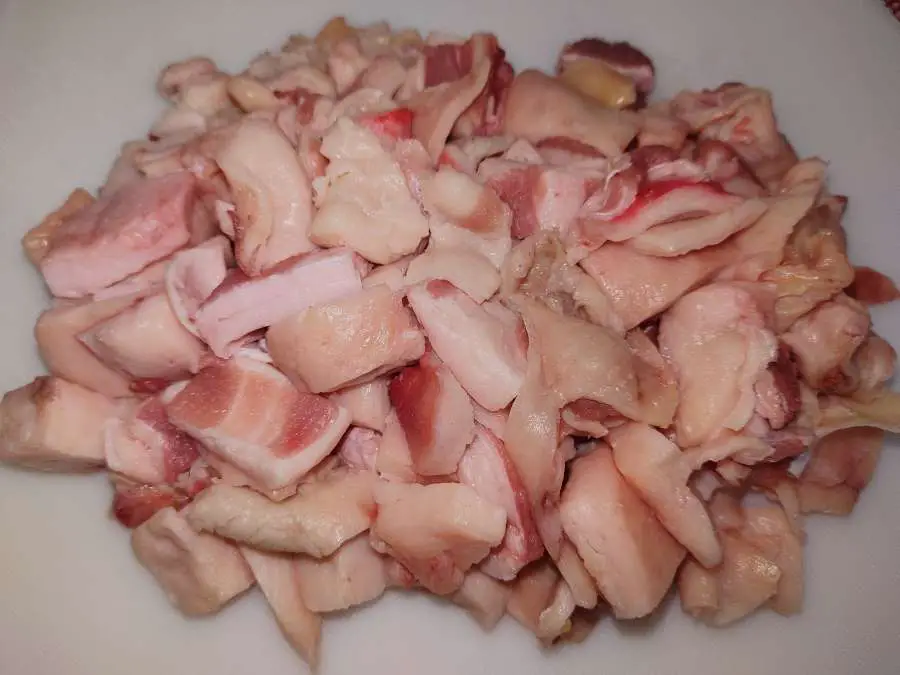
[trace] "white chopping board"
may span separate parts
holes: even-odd
[[[782,127],[801,154],[816,154],[832,161],[831,187],[851,197],[847,225],[854,262],[871,265],[900,279],[900,28],[877,0],[454,0],[447,2],[160,0],[153,2],[102,0],[0,0],[0,390],[19,386],[40,371],[30,332],[45,298],[41,283],[19,252],[18,238],[77,185],[98,186],[122,141],[144,134],[160,107],[152,86],[162,64],[197,53],[211,56],[226,69],[240,69],[255,52],[278,45],[289,32],[312,31],[332,14],[459,32],[495,30],[516,66],[550,66],[562,42],[588,34],[633,41],[656,59],[660,94],[736,80],[771,88]],[[627,675],[898,675],[900,669],[900,452],[893,441],[859,506],[849,519],[812,518],[808,525],[806,610],[790,620],[765,613],[727,630],[710,630],[684,617],[674,602],[655,620],[627,624],[604,621],[586,644],[545,652],[510,619],[485,636],[462,611],[421,596],[390,595],[376,604],[325,624],[324,675],[549,673]],[[283,675],[306,670],[282,640],[259,593],[248,594],[214,619],[186,620],[176,613],[131,555],[127,532],[107,517],[111,492],[103,477],[44,476],[0,468],[0,675]],[[900,346],[899,305],[874,311],[876,330]]]

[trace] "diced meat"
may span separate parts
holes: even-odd
[[[445,280],[435,280],[410,288],[407,295],[411,307],[422,325],[434,351],[447,366],[466,391],[481,405],[490,410],[498,410],[507,406],[518,392],[524,377],[526,362],[516,328],[492,314],[487,305],[479,305],[462,291]]]
[[[425,352],[424,338],[409,311],[387,286],[380,285],[366,289],[342,300],[320,305],[275,323],[267,333],[267,345],[275,364],[284,372],[306,384],[312,392],[327,392],[365,382],[417,360]]]
[[[150,264],[169,255],[186,244],[190,238],[189,225],[196,192],[196,183],[191,174],[182,172],[161,177],[139,181],[77,212],[60,224],[49,239],[40,268],[51,291],[56,297],[76,298],[95,293],[141,270]]]
[[[554,78],[536,70],[525,70],[516,77],[510,88],[504,110],[503,129],[504,133],[523,138],[533,143],[552,137],[562,137],[571,138],[596,148],[609,157],[617,157],[637,133],[637,122],[630,113],[605,108]]]
[[[252,571],[253,576],[266,598],[281,631],[294,650],[314,669],[318,664],[321,635],[322,619],[305,605],[299,583],[299,570],[295,560],[288,556],[262,552],[249,548],[244,548],[241,553]]]
[[[160,511],[170,507],[179,510],[189,503],[190,497],[181,489],[168,485],[151,485],[133,482],[117,476],[114,480],[115,486],[115,492],[112,504],[112,513],[116,520],[127,528],[134,529],[140,526]]]
[[[888,342],[876,334],[870,332],[867,338],[853,356],[853,365],[858,373],[858,381],[857,396],[866,396],[877,390],[894,376],[897,357],[896,352]]]
[[[491,631],[505,614],[507,603],[511,592],[510,587],[477,570],[473,569],[466,573],[462,584],[452,597],[453,602],[467,610],[485,631]]]
[[[321,479],[302,484],[297,495],[276,503],[252,490],[221,484],[205,489],[193,502],[188,512],[188,519],[193,527],[263,550],[305,554],[319,559],[331,555],[344,543],[366,530],[374,517],[373,487],[376,479],[374,475],[365,471],[340,471]]]
[[[368,274],[363,278],[363,288],[369,288],[379,285],[385,285],[393,291],[398,292],[403,291],[405,287],[405,274],[409,264],[413,257],[411,254],[402,258],[392,263],[385,265],[378,265]]]
[[[347,432],[339,445],[337,453],[343,463],[351,469],[375,472],[381,443],[382,435],[371,429],[353,425]],[[386,426],[387,414],[384,421]]]
[[[105,462],[104,449],[104,426],[118,413],[117,405],[104,396],[57,377],[41,376],[24,386],[4,394],[0,406],[0,462],[46,471],[88,471],[103,467]]]
[[[734,284],[717,283],[706,286],[683,297],[664,315],[660,324],[660,352],[672,365],[677,375],[680,403],[676,414],[675,425],[680,446],[689,447],[710,439],[723,428],[739,430],[748,423],[755,407],[754,384],[777,354],[777,344],[751,291]]]
[[[296,557],[297,577],[304,603],[310,610],[319,613],[339,611],[375,600],[383,594],[388,581],[384,558],[373,550],[366,535],[361,535],[348,541],[329,557],[319,560],[302,555]]]
[[[46,216],[41,223],[28,231],[22,238],[22,245],[26,255],[32,264],[39,265],[49,250],[53,237],[66,220],[91,205],[96,201],[90,193],[82,188],[78,188],[71,193],[60,207]]]
[[[264,120],[247,118],[239,124],[235,132],[216,155],[216,160],[228,180],[235,202],[237,219],[235,225],[235,255],[240,268],[250,276],[254,276],[293,256],[311,251],[314,247],[310,240],[310,223],[312,219],[312,194],[309,180],[300,165],[296,152],[275,124]]]
[[[208,354],[206,347],[201,341],[187,331],[178,320],[170,305],[166,294],[161,292],[142,300],[111,318],[96,324],[80,335],[80,339],[100,361],[135,380],[148,379],[171,381],[182,379],[199,371]]]
[[[877,305],[892,302],[900,298],[900,291],[891,278],[869,267],[857,266],[854,270],[854,281],[847,290],[848,295],[866,305]]]
[[[539,622],[541,614],[551,604],[554,592],[560,580],[559,573],[550,561],[546,558],[530,565],[520,572],[512,584],[512,588],[507,607],[507,612],[524,627],[537,635],[539,629]]]
[[[210,346],[216,354],[222,357],[229,357],[236,343],[254,331],[267,327],[308,308],[355,294],[362,289],[359,273],[355,265],[353,253],[347,249],[337,249],[286,261],[255,277],[248,277],[239,270],[231,270],[222,282],[202,303],[192,315],[192,322],[198,333]]]
[[[90,351],[78,337],[82,333],[133,305],[137,300],[133,295],[100,301],[60,302],[40,315],[34,329],[35,337],[40,355],[50,373],[105,395],[115,397],[128,396],[131,392],[129,379],[123,374],[104,364]]]
[[[447,167],[440,167],[433,177],[423,185],[423,202],[430,214],[439,216],[457,226],[487,239],[496,239],[508,237],[510,232],[511,211],[494,190],[477,182],[473,177]]]
[[[188,523],[182,514],[170,507],[161,510],[133,531],[131,540],[132,548],[139,562],[152,573],[172,604],[189,617],[215,613],[253,584],[253,577],[238,549],[233,545],[213,536],[196,532]]]
[[[420,241],[428,234],[428,224],[409,188],[399,165],[383,147],[375,134],[345,118],[341,118],[323,140],[321,153],[330,160],[324,179],[316,186],[318,211],[312,223],[311,235],[314,242],[323,247],[346,246],[373,262],[385,265],[417,250]]]
[[[796,357],[801,373],[808,384],[815,389],[840,392],[845,387],[851,359],[868,335],[871,322],[865,306],[841,293],[832,300],[821,304],[808,314],[798,319],[780,339],[789,346]]]
[[[469,568],[487,556],[491,549],[502,541],[506,527],[506,517],[503,509],[481,498],[468,486],[450,483],[438,483],[427,485],[408,485],[397,483],[380,483],[375,490],[378,513],[372,528],[372,534],[377,550],[383,550],[409,569],[420,583],[436,595],[447,595],[459,589]]]
[[[157,292],[164,290],[165,275],[172,258],[165,258],[152,264],[140,271],[94,294],[92,298],[96,301],[129,296],[136,297],[148,297]]]
[[[491,298],[500,286],[500,274],[488,258],[473,249],[458,247],[445,247],[432,245],[424,252],[410,261],[404,280],[405,285],[410,286],[433,279],[442,279],[448,281],[479,303],[483,302]]]
[[[406,438],[413,469],[416,473],[425,476],[449,475],[455,472],[459,461],[473,437],[474,429],[473,409],[469,397],[448,368],[429,351],[417,364],[405,368],[391,381],[389,389],[390,399]]]
[[[363,384],[349,387],[345,389],[339,390],[330,396],[335,403],[350,412],[352,424],[383,432],[386,418],[390,410],[390,401],[388,393],[388,382],[387,378],[382,377]]]
[[[487,575],[505,581],[512,580],[524,566],[540,557],[544,550],[534,519],[529,499],[517,471],[502,442],[489,430],[479,425],[476,429],[474,438],[459,463],[458,472],[459,481],[473,488],[481,497],[505,510],[507,517],[507,527],[502,543],[481,563],[480,568]]]
[[[417,482],[418,478],[413,468],[411,454],[406,436],[396,413],[393,409],[386,419],[384,432],[382,436],[377,455],[375,465],[376,470],[380,477],[389,481],[407,483]]]
[[[196,441],[170,423],[162,402],[158,397],[150,397],[141,402],[126,416],[111,420],[106,425],[104,442],[106,462],[108,469],[143,484],[174,484],[180,475],[188,471],[199,455],[199,449]]]
[[[164,276],[165,289],[172,308],[182,325],[193,334],[198,334],[192,320],[200,306],[210,297],[215,289],[225,280],[232,252],[229,240],[223,236],[217,236],[193,248],[176,253],[165,269]]]
[[[314,467],[336,447],[350,423],[349,413],[322,397],[298,391],[286,377],[270,366],[245,357],[236,357],[226,362],[205,368],[167,403],[167,412],[173,424],[199,440],[208,448],[236,466],[266,489],[277,489],[295,483]]]
[[[573,461],[569,480],[563,491],[560,506],[564,531],[575,546],[605,599],[609,602],[617,618],[637,618],[650,613],[661,601],[671,584],[684,555],[684,549],[670,536],[639,497],[628,485],[616,468],[609,448],[601,445],[592,452]]]
[[[627,42],[611,42],[595,37],[587,37],[565,45],[560,54],[557,64],[557,72],[564,72],[567,66],[582,60],[594,61],[632,80],[640,94],[645,97],[653,91],[655,84],[655,67],[650,58],[635,46]]]
[[[692,470],[679,448],[662,434],[649,426],[630,423],[611,430],[607,439],[613,450],[613,457],[617,468],[645,502],[653,509],[657,518],[669,532],[676,539],[705,567],[713,567],[721,563],[722,551],[704,504],[694,495],[687,483]]]

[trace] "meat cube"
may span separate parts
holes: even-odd
[[[226,279],[229,263],[233,263],[231,243],[225,236],[216,236],[195,247],[176,253],[166,265],[164,273],[164,285],[170,303],[178,319],[191,333],[196,335],[198,331],[193,324],[193,319],[198,309],[212,294],[215,289]]]
[[[278,552],[301,553],[317,558],[330,556],[345,542],[366,530],[374,519],[373,489],[377,478],[370,472],[351,471],[338,473],[301,485],[297,495],[276,503],[252,490],[226,485],[215,485],[199,494],[188,511],[188,518],[193,527],[260,549]]]
[[[500,318],[484,305],[479,305],[467,295],[447,281],[435,280],[410,288],[407,295],[411,307],[422,325],[434,351],[447,366],[466,391],[482,406],[493,411],[506,407],[518,392],[524,378],[526,362],[514,316],[510,322]]]
[[[459,482],[473,488],[481,497],[505,510],[507,517],[506,531],[502,542],[480,565],[481,570],[492,577],[506,581],[512,580],[524,566],[540,557],[545,550],[537,529],[528,495],[502,441],[486,428],[477,424],[474,438],[459,463],[458,472]]]
[[[105,456],[108,469],[143,484],[174,484],[180,475],[188,471],[199,455],[199,443],[170,423],[163,404],[159,397],[150,397],[137,404],[127,415],[108,421],[105,431]]]
[[[242,553],[257,583],[265,596],[279,627],[287,641],[313,670],[318,664],[321,635],[322,619],[305,605],[299,585],[299,575],[295,559],[284,555],[261,552],[250,548],[243,548]]]
[[[407,439],[396,413],[393,409],[386,419],[384,432],[380,442],[375,462],[375,468],[379,476],[388,481],[407,483],[417,482],[418,478],[412,466],[412,458]]]
[[[390,410],[390,403],[387,378],[378,378],[369,382],[339,390],[330,396],[332,401],[349,411],[352,424],[378,431],[384,431],[385,421]]]
[[[471,297],[477,302],[481,303],[491,298],[500,287],[500,275],[489,259],[477,251],[470,248],[450,246],[446,247],[432,245],[424,252],[410,261],[404,280],[405,285],[410,286],[433,279],[442,279],[448,281]]]
[[[470,399],[448,368],[430,351],[417,364],[404,368],[391,382],[389,390],[390,398],[406,438],[414,471],[423,476],[448,475],[454,472],[474,433],[474,417]]]
[[[530,565],[520,572],[513,583],[510,597],[507,606],[507,611],[516,621],[535,634],[539,632],[540,617],[544,610],[551,604],[554,592],[560,580],[560,575],[550,560],[545,558]]]
[[[267,327],[311,307],[358,293],[362,288],[360,276],[355,264],[353,253],[346,248],[327,252],[316,253],[297,259],[287,260],[254,277],[248,277],[239,270],[231,270],[222,282],[198,307],[191,318],[199,336],[206,341],[217,355],[224,358],[230,356],[239,341],[253,332]]]
[[[462,584],[452,597],[453,602],[467,610],[485,631],[491,631],[504,615],[511,590],[509,586],[477,570],[473,569],[466,573]]]
[[[100,322],[81,334],[79,338],[100,361],[134,380],[149,379],[167,381],[179,380],[198,372],[208,353],[205,345],[182,326],[172,309],[165,293],[160,292],[142,300],[112,317]]]
[[[502,541],[506,527],[506,517],[502,508],[489,503],[467,486],[450,483],[419,485],[392,483],[381,483],[376,487],[375,496],[378,512],[372,528],[373,545],[395,558],[409,570],[423,586],[435,594],[446,595],[458,590],[463,582],[465,572],[488,555],[491,549]]]
[[[0,461],[29,468],[50,471],[86,471],[104,467],[104,427],[118,412],[117,405],[104,396],[57,377],[41,376],[24,386],[4,394],[0,406]]]
[[[563,491],[560,506],[563,527],[617,618],[636,618],[650,614],[661,601],[670,587],[685,553],[683,547],[669,535],[640,498],[629,486],[616,468],[609,447],[600,444],[594,451],[573,461],[569,480]]]
[[[183,515],[170,507],[161,510],[133,531],[131,541],[133,550],[138,560],[156,579],[173,605],[189,617],[215,613],[253,584],[253,578],[238,549],[233,545],[211,535],[195,532]]]
[[[296,557],[297,577],[304,603],[312,612],[323,613],[344,610],[376,599],[382,595],[387,585],[387,575],[384,558],[373,550],[367,536],[361,535],[348,541],[328,557],[321,560],[301,555]]]
[[[190,236],[189,227],[196,191],[196,183],[191,174],[182,172],[133,183],[67,218],[50,236],[40,267],[50,290],[57,297],[76,298],[95,293],[167,256],[188,243]]]
[[[342,300],[320,305],[275,323],[267,332],[267,344],[275,364],[284,372],[306,384],[312,392],[328,392],[365,382],[418,359],[424,352],[424,338],[410,313],[387,286],[375,286]]]
[[[289,258],[314,250],[315,246],[310,242],[310,223],[312,219],[312,194],[309,181],[301,166],[295,150],[273,122],[249,117],[241,122],[234,133],[216,155],[216,161],[228,180],[235,202],[237,221],[235,225],[235,255],[241,269],[250,276],[255,276]]]
[[[246,357],[236,357],[228,361],[207,367],[191,380],[166,405],[169,417],[174,425],[201,441],[205,446],[239,468],[264,488],[274,490],[297,482],[335,448],[351,422],[349,413],[322,397],[298,391],[285,376],[270,366]]]
[[[312,223],[311,236],[315,243],[324,247],[347,246],[372,262],[387,264],[415,251],[423,237],[428,234],[428,224],[409,188],[399,165],[384,148],[375,134],[347,118],[340,118],[323,140],[321,153],[330,160],[324,180],[316,187],[319,210]]]

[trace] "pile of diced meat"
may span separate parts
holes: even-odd
[[[187,615],[215,613],[255,584],[262,590],[284,635],[308,662],[316,664],[323,615],[373,601],[391,587],[434,593],[464,607],[487,629],[508,613],[545,643],[581,640],[602,613],[633,620],[653,612],[675,583],[685,612],[712,625],[729,624],[762,607],[790,615],[802,608],[804,514],[849,514],[875,468],[885,431],[900,431],[900,399],[885,384],[894,372],[895,351],[873,331],[867,306],[899,297],[889,277],[849,263],[841,220],[848,199],[828,192],[823,160],[798,158],[777,128],[768,91],[733,83],[652,103],[655,67],[632,45],[588,37],[565,46],[552,76],[533,69],[515,74],[494,35],[453,36],[391,30],[385,23],[355,29],[338,17],[312,39],[296,36],[233,76],[200,57],[165,67],[157,88],[171,104],[145,139],[127,143],[96,196],[80,188],[22,240],[54,298],[34,330],[48,374],[4,396],[0,408],[0,460],[54,472],[107,469],[114,488],[113,513],[132,533],[133,551],[178,608]]]

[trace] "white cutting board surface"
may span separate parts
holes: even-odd
[[[76,185],[97,186],[122,140],[143,135],[160,107],[152,86],[162,64],[197,53],[211,56],[227,69],[239,69],[256,51],[277,46],[289,32],[311,31],[336,12],[364,22],[387,17],[396,23],[452,31],[497,31],[514,64],[550,66],[562,42],[588,34],[632,40],[655,58],[661,93],[737,80],[771,88],[783,128],[801,154],[817,154],[832,161],[832,188],[851,197],[848,227],[854,260],[900,276],[900,27],[876,0],[451,0],[443,2],[367,1],[235,0],[0,0],[0,389],[17,387],[40,371],[30,332],[45,297],[38,276],[25,265],[17,240]],[[814,518],[809,524],[807,605],[803,615],[786,620],[766,613],[727,630],[709,630],[683,617],[675,602],[657,620],[634,624],[603,623],[586,644],[543,653],[510,619],[485,636],[463,612],[424,597],[391,596],[348,617],[330,620],[324,629],[324,675],[552,673],[621,675],[897,675],[900,671],[900,457],[895,443],[886,453],[875,480],[850,519]],[[0,675],[284,675],[305,670],[282,640],[259,594],[251,593],[213,619],[187,621],[176,613],[131,556],[127,532],[107,518],[110,490],[102,477],[45,476],[0,469]],[[900,307],[875,310],[876,329],[895,344],[900,344]]]

